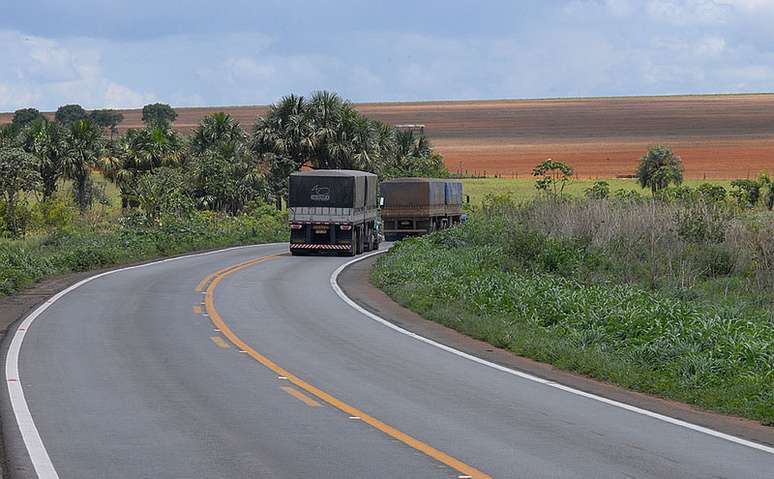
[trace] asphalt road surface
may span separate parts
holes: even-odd
[[[60,298],[15,336],[22,346],[18,355],[18,378],[7,376],[9,387],[2,412],[10,477],[113,478],[428,478],[490,477],[505,478],[773,478],[774,454],[502,372],[412,338],[364,316],[341,299],[330,285],[331,274],[348,258],[288,256],[284,244],[230,250],[121,271],[92,280]],[[19,403],[19,383],[34,426]]]

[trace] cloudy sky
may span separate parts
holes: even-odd
[[[31,106],[47,111],[67,103],[79,103],[87,107],[137,107],[156,100],[179,106],[265,104],[290,92],[303,93],[330,88],[355,101],[521,98],[774,91],[774,0],[425,0],[421,1],[397,0],[223,0],[0,0],[0,112]]]

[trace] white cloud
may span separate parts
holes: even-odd
[[[88,108],[107,106],[120,107],[133,107],[140,106],[154,95],[135,91],[129,87],[108,78],[102,66],[103,53],[98,42],[87,42],[75,41],[70,44],[55,40],[27,35],[12,31],[0,31],[0,64],[4,65],[0,77],[0,110],[9,111],[29,106],[50,110],[66,103],[79,103]]]

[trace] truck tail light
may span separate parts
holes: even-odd
[[[291,230],[292,229],[297,230],[302,228],[302,224],[292,223],[290,225]]]
[[[352,229],[352,225],[346,224],[342,224],[341,226],[340,224],[340,229],[346,231],[347,231]]]

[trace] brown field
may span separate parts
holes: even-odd
[[[763,171],[774,171],[774,94],[739,95],[518,100],[360,104],[356,107],[367,116],[392,124],[419,123],[426,125],[426,132],[445,159],[449,170],[490,175],[527,176],[535,164],[549,157],[572,164],[581,178],[608,177],[632,174],[639,158],[650,144],[667,143],[684,159],[687,177],[719,179],[754,176]],[[261,106],[243,107],[178,108],[179,117],[175,124],[180,130],[190,130],[206,113],[225,110],[247,127],[252,125],[256,116],[266,110]],[[126,110],[122,129],[141,125],[141,111]],[[7,121],[8,115],[0,114],[0,122]]]

